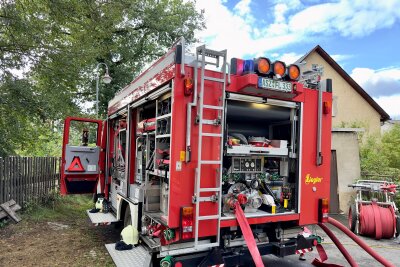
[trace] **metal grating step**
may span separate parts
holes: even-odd
[[[116,217],[110,212],[106,213],[96,212],[98,213],[90,213],[88,209],[87,211],[86,211],[91,221],[95,226],[102,225],[110,225],[110,224],[118,221]]]
[[[105,246],[117,267],[133,267],[131,266],[140,267],[149,267],[151,264],[151,254],[141,245],[137,246],[130,250],[121,251],[115,250],[115,243],[111,244],[106,244]]]

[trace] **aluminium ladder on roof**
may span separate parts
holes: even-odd
[[[222,192],[221,193],[222,175],[223,141],[224,135],[223,135],[225,116],[226,69],[227,65],[226,59],[227,55],[227,50],[217,51],[207,49],[204,44],[196,49],[196,55],[194,76],[195,86],[194,90],[198,91],[198,69],[200,64],[200,86],[198,99],[197,114],[196,120],[199,126],[197,167],[195,174],[195,187],[193,200],[196,206],[195,216],[195,230],[194,245],[195,249],[201,249],[205,247],[212,247],[219,246],[220,236],[220,231]],[[216,242],[204,244],[199,244],[199,222],[207,220],[210,221],[217,220],[217,233]],[[219,160],[204,160],[202,157],[203,143],[203,137],[216,138],[219,140],[220,148]],[[204,85],[206,80],[210,82],[222,85],[221,91],[220,105],[206,105],[204,100],[205,90],[215,90],[216,87],[211,86],[206,89]],[[201,186],[202,174],[202,167],[207,166],[212,167],[212,165],[219,165],[216,171],[218,174],[215,182],[216,188],[206,188]],[[212,202],[218,205],[217,214],[200,215],[201,202]],[[221,78],[210,77],[205,75],[205,67],[207,64],[214,65],[218,68],[221,62],[222,64]],[[218,117],[214,120],[207,120],[203,119],[203,111],[206,110],[218,110]],[[203,131],[203,124],[213,125],[219,128],[219,133],[209,133]],[[215,192],[211,197],[201,197],[201,192]],[[210,61],[206,61],[206,59],[211,59],[215,62]],[[220,61],[222,57],[222,62]]]

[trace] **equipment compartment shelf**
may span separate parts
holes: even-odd
[[[156,170],[152,171],[149,171],[149,174],[161,177],[165,177],[165,170],[154,169]],[[169,172],[167,172],[167,178],[171,177],[170,176]]]
[[[254,155],[273,156],[288,156],[288,148],[264,147],[259,147],[247,145],[239,145],[241,146],[236,146],[228,147],[227,150],[227,155]]]

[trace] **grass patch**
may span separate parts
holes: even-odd
[[[38,200],[39,204],[33,203],[28,204],[24,210],[23,217],[25,220],[38,222],[48,220],[64,220],[68,221],[72,220],[76,220],[76,218],[84,218],[87,216],[85,210],[92,208],[94,205],[92,199],[90,195],[74,195],[60,196],[58,192],[55,192],[44,198],[39,201]]]

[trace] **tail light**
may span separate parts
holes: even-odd
[[[323,222],[324,223],[328,221],[329,214],[328,216],[329,210],[329,202],[328,198],[322,198],[324,199],[319,199],[319,222]]]
[[[181,239],[189,239],[193,238],[193,207],[182,207],[181,210]]]

